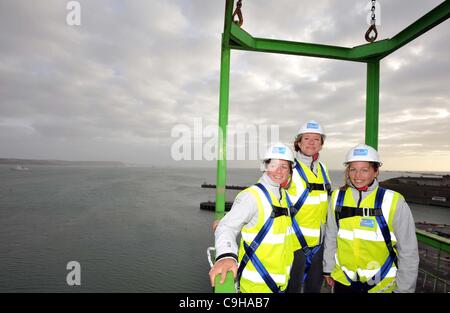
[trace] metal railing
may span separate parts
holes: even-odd
[[[416,292],[434,293],[439,292],[447,293],[450,289],[450,239],[442,237],[426,231],[420,230],[416,230],[416,233],[419,245],[420,260],[418,280],[416,287]]]

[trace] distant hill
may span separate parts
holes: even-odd
[[[123,167],[127,166],[124,163],[116,161],[76,161],[54,160],[46,160],[26,159],[4,158],[0,158],[0,164],[10,164],[15,165],[19,164],[24,165],[46,165],[69,166],[98,166],[119,167]]]

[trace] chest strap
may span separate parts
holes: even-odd
[[[280,207],[273,205],[272,206],[272,211],[271,216],[272,218],[276,218],[280,216],[289,216],[289,209],[287,208]]]
[[[314,190],[324,191],[325,189],[330,196],[331,192],[331,186],[330,181],[324,168],[321,162],[319,162],[320,167],[324,180],[324,184],[312,183],[309,182],[307,177],[302,167],[299,162],[295,158],[295,168],[300,176],[302,178],[306,185],[306,190],[307,188],[309,193],[310,192]]]
[[[310,191],[317,190],[321,191],[326,190],[326,186],[325,188],[324,184],[311,183],[307,183],[307,187]]]
[[[338,220],[351,217],[358,216],[366,217],[367,216],[379,216],[383,215],[382,209],[380,208],[361,208],[345,206],[336,206],[335,213],[336,211],[336,219]]]

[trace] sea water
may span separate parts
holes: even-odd
[[[209,267],[205,250],[215,242],[211,228],[215,213],[198,209],[200,202],[214,200],[214,190],[200,188],[202,182],[215,183],[216,169],[128,167],[80,167],[30,166],[30,171],[11,171],[8,166],[0,166],[0,292],[211,292],[208,275]],[[415,220],[450,224],[450,215],[447,208],[432,207],[410,204]],[[227,180],[228,185],[249,185],[256,182],[262,173],[252,169],[229,169]],[[69,286],[66,279],[72,270],[66,266],[71,260],[80,263],[80,285]],[[343,171],[330,171],[334,189],[342,183]],[[382,172],[381,179],[399,176],[400,172]],[[228,191],[228,200],[232,201],[237,191]]]

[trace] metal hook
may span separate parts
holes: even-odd
[[[242,4],[242,0],[238,0],[236,4],[236,8],[232,16],[233,22],[237,23],[240,27],[243,25],[243,18],[241,10]],[[238,21],[237,21],[233,18],[237,15],[238,17]]]
[[[366,32],[365,34],[365,38],[367,42],[373,43],[376,39],[378,35],[377,29],[375,24],[372,24]],[[374,36],[370,36],[370,34],[373,30],[374,34]]]

